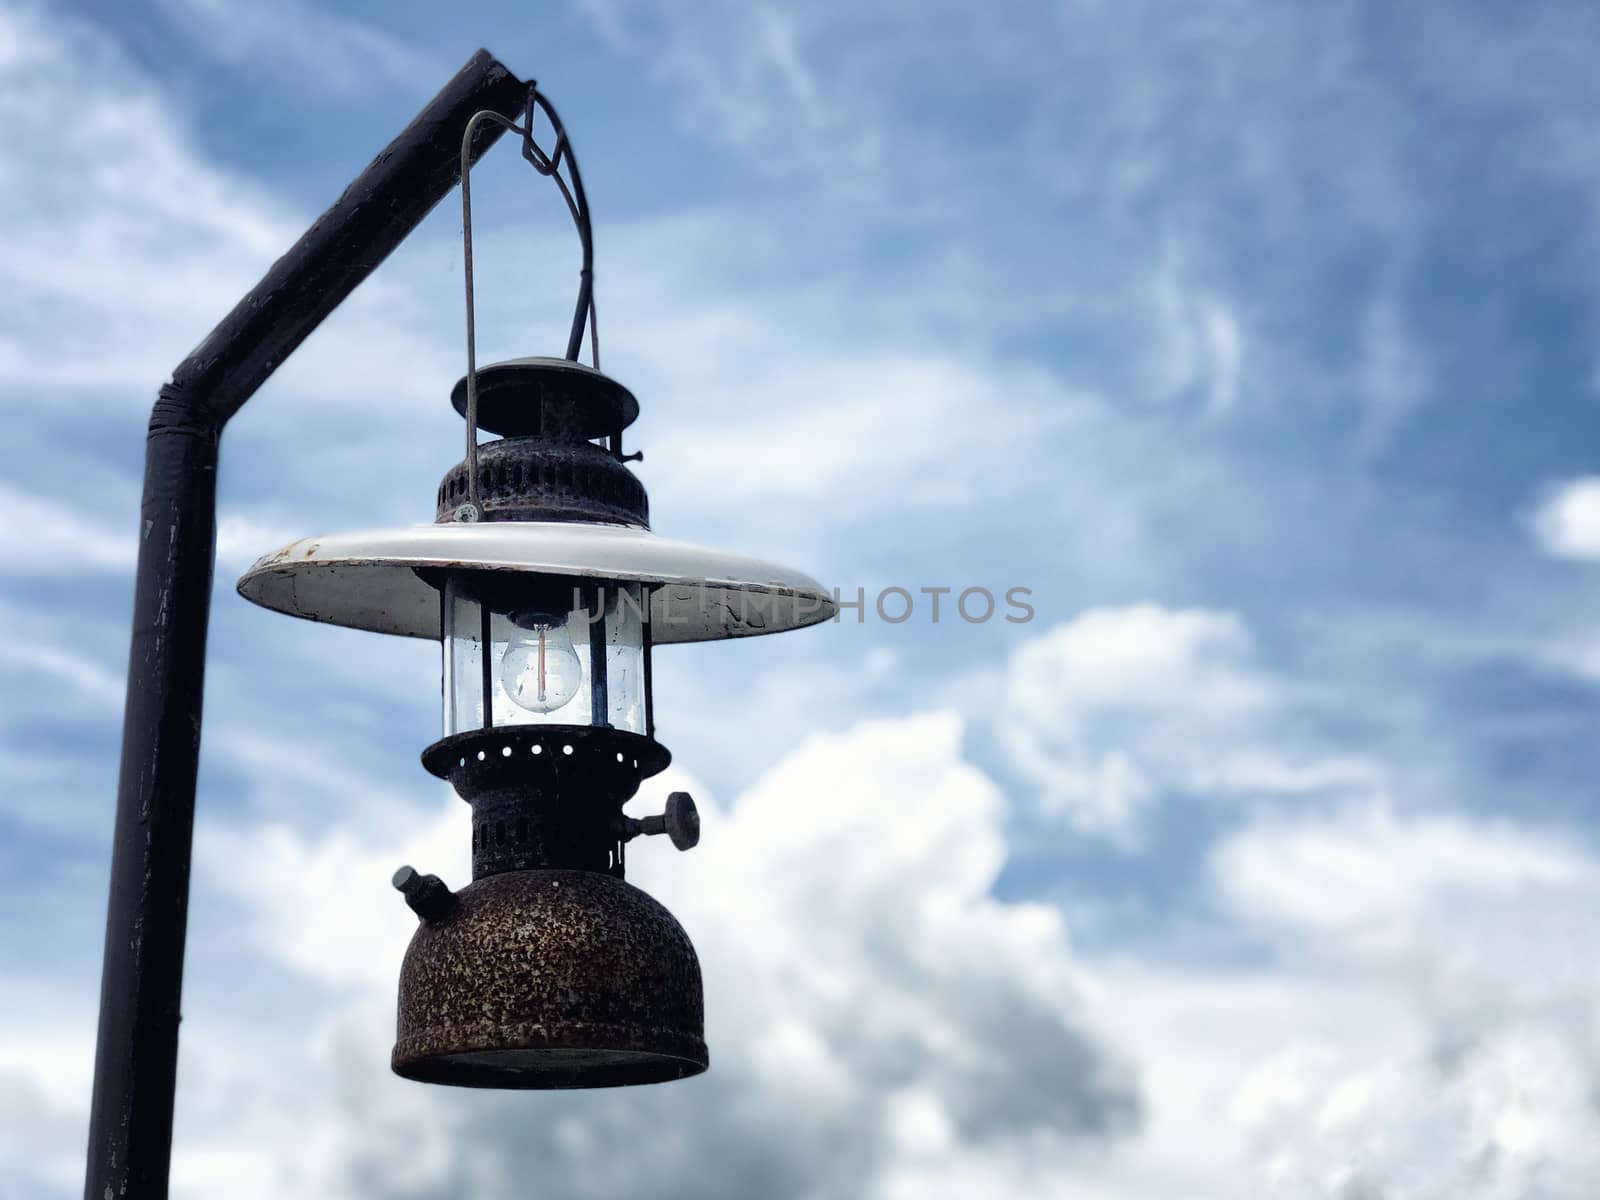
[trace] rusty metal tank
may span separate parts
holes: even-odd
[[[500,1088],[600,1087],[667,1081],[696,1074],[707,1069],[701,974],[696,954],[684,930],[665,907],[625,880],[594,870],[509,871],[481,878],[440,902],[420,923],[402,965],[393,1070],[404,1077],[433,1083]]]

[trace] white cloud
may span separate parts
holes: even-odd
[[[0,505],[9,515],[0,532],[0,562],[8,573],[65,576],[96,572],[131,573],[138,555],[136,504],[129,488],[115,488],[110,498],[121,501],[125,510],[122,530],[103,522],[99,511],[113,508],[103,503],[95,510],[0,483]],[[216,556],[218,571],[241,571],[258,557],[302,535],[283,522],[269,521],[243,512],[225,511],[218,514]]]
[[[175,24],[220,59],[249,70],[267,61],[289,67],[295,85],[344,94],[367,90],[384,81],[424,88],[441,86],[453,64],[434,69],[429,58],[382,31],[298,0],[276,0],[270,5],[239,3],[234,0],[159,0]]]
[[[727,807],[702,796],[706,840],[688,857],[644,845],[631,859],[635,877],[677,911],[702,952],[714,1066],[701,1082],[616,1094],[468,1098],[382,1079],[395,966],[411,920],[381,880],[402,857],[460,880],[466,820],[459,805],[385,849],[344,832],[313,840],[241,833],[275,888],[228,887],[269,956],[331,989],[306,1057],[295,1064],[300,1117],[285,1122],[276,1092],[192,1119],[181,1147],[194,1194],[237,1154],[268,1152],[270,1186],[337,1194],[365,1163],[383,1162],[383,1178],[362,1177],[365,1195],[430,1194],[470,1184],[479,1195],[511,1194],[521,1162],[537,1160],[548,1187],[577,1196],[632,1190],[648,1177],[670,1194],[955,1197],[1004,1187],[1019,1195],[1114,1198],[1267,1194],[1297,1200],[1407,1194],[1422,1200],[1576,1199],[1600,1161],[1600,1119],[1589,1100],[1600,1080],[1593,904],[1600,898],[1600,862],[1555,837],[1449,815],[1405,817],[1381,806],[1252,821],[1215,849],[1206,890],[1227,934],[1254,947],[1233,966],[1195,962],[1159,943],[1074,956],[1053,909],[994,899],[1006,806],[991,784],[959,758],[960,723],[945,713],[813,738]],[[306,1155],[271,1152],[310,1125],[335,1131]],[[208,840],[199,861],[207,878],[232,869],[230,847]],[[225,1074],[270,1072],[244,1038]],[[659,1128],[648,1149],[614,1137],[622,1127]],[[650,789],[655,803],[664,789],[694,783],[676,775]],[[427,1129],[419,1142],[400,1133],[412,1119]]]
[[[1157,708],[1194,705],[1213,711],[1258,712],[1275,700],[1275,690],[1254,665],[1252,639],[1235,614],[1197,609],[1167,609],[1148,604],[1124,608],[1091,610],[1054,629],[1013,655],[1012,701],[1019,708],[1049,712],[1063,700],[1070,706]]]
[[[218,517],[216,540],[216,560],[218,569],[241,573],[260,557],[304,535],[304,531],[292,529],[287,523],[270,523],[242,513],[222,512]]]
[[[311,223],[314,213],[295,211],[256,181],[206,159],[185,116],[104,30],[83,20],[0,5],[0,38],[14,49],[0,76],[0,160],[19,176],[18,185],[0,188],[0,220],[9,232],[0,246],[0,282],[10,298],[0,342],[0,376],[9,406],[49,394],[52,407],[143,416],[173,369]],[[407,421],[432,408],[446,429],[446,395],[459,363],[459,280],[444,287],[435,275],[447,261],[418,245],[399,252],[316,332],[265,388],[272,396],[242,413],[229,444],[277,432],[293,445],[291,478],[306,486],[351,477],[351,460],[370,478],[382,465],[432,461]],[[315,437],[306,437],[310,405],[316,405]],[[323,181],[330,200],[345,180]],[[342,451],[350,457],[335,470],[328,461]],[[420,487],[422,513],[434,479]],[[329,53],[345,54],[335,40],[323,44]],[[276,7],[261,24],[284,20]]]
[[[1123,429],[1097,395],[1030,361],[990,349],[975,316],[993,311],[987,297],[968,298],[964,270],[931,269],[915,283],[915,304],[893,287],[869,288],[848,259],[775,273],[771,261],[791,262],[794,247],[767,224],[719,210],[657,218],[611,228],[602,250],[601,301],[607,329],[607,359],[644,400],[645,419],[631,437],[649,454],[641,469],[665,528],[712,539],[761,519],[774,547],[791,546],[803,565],[828,575],[817,549],[845,530],[887,526],[901,514],[971,513],[1019,491],[1085,525],[1082,552],[1136,568],[1147,556],[1131,549],[1150,499],[1174,481],[1132,487],[1133,465],[1162,452],[1159,434]],[[0,344],[0,379],[69,395],[74,403],[143,411],[158,383],[308,222],[251,181],[206,162],[179,116],[103,34],[80,22],[28,19],[9,12],[0,18],[30,64],[0,81],[16,120],[0,128],[0,160],[23,164],[30,178],[74,183],[46,196],[0,193],[0,210],[16,233],[0,251],[0,280],[17,300]],[[231,427],[221,479],[225,504],[244,486],[248,519],[298,534],[323,527],[315,509],[358,500],[368,521],[427,517],[431,487],[460,437],[443,397],[460,368],[458,253],[447,214],[428,225],[311,338]],[[528,331],[553,329],[559,307],[508,271],[487,274],[481,303],[501,314],[494,333],[515,354],[529,351]],[[502,235],[496,251],[514,262],[542,262],[572,249],[564,231],[547,239]],[[1238,343],[1222,310],[1200,318],[1224,368],[1214,397],[1227,400]],[[994,467],[1031,446],[1064,448],[1062,479]],[[286,463],[268,500],[254,472],[231,465],[259,450]],[[1117,487],[1125,498],[1115,521],[1074,502]],[[777,14],[768,37],[804,48],[794,15]],[[225,522],[218,557],[226,568],[243,561],[242,541]],[[936,314],[954,298],[969,315],[953,340]],[[71,103],[85,112],[62,132],[48,115]],[[769,270],[748,272],[750,259],[765,256]]]
[[[1149,604],[1088,611],[1014,650],[1004,689],[1000,734],[1023,776],[1036,786],[1044,813],[1061,817],[1078,833],[1105,838],[1124,849],[1137,848],[1148,813],[1170,792],[1244,796],[1369,790],[1382,785],[1380,767],[1352,753],[1333,754],[1315,745],[1299,745],[1284,729],[1296,701],[1295,692],[1261,667],[1251,635],[1236,614],[1198,609],[1169,609]]]
[[[639,1091],[548,1097],[474,1097],[385,1080],[395,973],[414,919],[385,883],[400,860],[463,882],[467,816],[460,802],[391,841],[341,830],[308,840],[278,828],[206,833],[197,860],[203,887],[221,887],[240,914],[230,921],[271,959],[329,990],[309,1052],[296,1051],[300,1117],[286,1123],[276,1090],[222,1113],[190,1091],[180,1181],[200,1190],[240,1154],[266,1152],[275,1185],[306,1194],[338,1194],[360,1165],[384,1154],[393,1181],[366,1180],[363,1195],[400,1195],[476,1180],[479,1195],[512,1194],[522,1156],[535,1148],[546,1185],[573,1196],[637,1190],[646,1178],[683,1196],[906,1196],[908,1178],[925,1179],[924,1196],[962,1195],[959,1185],[933,1183],[978,1161],[1017,1177],[1137,1128],[1138,1098],[1089,1025],[1061,918],[1048,907],[995,900],[991,890],[1004,858],[1004,802],[992,784],[960,758],[961,724],[952,714],[932,714],[810,739],[727,807],[700,793],[705,839],[690,856],[642,843],[630,857],[630,875],[670,905],[692,935],[704,965],[713,1071],[701,1081]],[[208,1058],[212,1089],[234,1090],[233,1072],[282,1073],[258,1055],[283,1052],[239,1038],[233,1063]],[[310,1124],[337,1131],[314,1155],[296,1154],[284,1139]],[[390,1135],[421,1112],[432,1133],[417,1146]],[[203,1023],[207,1048],[227,1037],[221,1015]],[[688,780],[677,773],[652,787],[647,806]],[[616,1139],[620,1126],[658,1130],[649,1139]]]
[[[10,971],[0,986],[0,1006],[7,1028],[0,1040],[0,1168],[13,1187],[36,1189],[39,1195],[80,1189],[84,1129],[82,1121],[92,1076],[94,1019],[78,1001],[82,998],[55,988],[33,987]]]
[[[1543,840],[1511,827],[1474,825],[1450,816],[1416,817],[1402,821],[1382,807],[1355,812],[1335,826],[1289,821],[1259,825],[1246,836],[1224,843],[1215,853],[1214,862],[1220,895],[1238,917],[1261,926],[1279,922],[1296,930],[1335,933],[1342,944],[1364,944],[1387,937],[1412,938],[1415,921],[1443,916],[1454,893],[1464,892],[1472,899],[1507,897],[1530,888],[1571,886],[1587,877],[1593,865],[1571,846],[1555,839]]]
[[[0,484],[0,505],[8,515],[0,530],[0,560],[7,571],[64,575],[72,575],[90,571],[128,572],[133,568],[137,553],[137,517],[130,504],[125,528],[119,531],[104,527],[94,516],[67,502]]]
[[[607,358],[643,399],[646,419],[632,436],[649,454],[641,470],[660,512],[715,533],[733,515],[767,519],[777,539],[819,541],[818,504],[828,501],[835,526],[890,512],[962,507],[1027,479],[989,466],[1021,444],[1073,433],[1099,451],[1079,472],[1090,489],[1095,461],[1110,461],[1114,431],[1086,432],[1105,417],[1099,400],[1033,365],[942,345],[924,329],[891,339],[837,309],[838,290],[855,285],[824,270],[805,288],[752,285],[743,273],[751,255],[778,255],[784,243],[767,228],[729,212],[664,217],[611,228],[602,248],[600,298],[607,329]],[[0,248],[0,282],[14,299],[0,342],[0,377],[17,397],[45,389],[81,404],[143,413],[160,381],[309,223],[254,182],[205,161],[182,117],[101,31],[75,20],[50,21],[3,9],[0,24],[20,50],[0,83],[0,161],[14,163],[44,189],[0,190],[0,215],[13,233]],[[299,533],[313,503],[361,499],[371,520],[428,516],[430,491],[460,438],[444,397],[461,368],[458,256],[447,211],[430,223],[304,345],[231,426],[221,477],[225,504],[241,481],[233,457],[264,446],[286,463],[270,520],[252,496],[249,520]],[[515,271],[485,272],[480,302],[500,317],[485,334],[484,358],[551,345],[561,305],[521,287]],[[494,252],[515,263],[544,262],[572,252],[569,234],[555,226],[549,238],[499,233]],[[224,523],[218,558],[234,566],[238,531]],[[777,14],[769,35],[782,45],[792,21]],[[483,184],[485,200],[505,199],[491,171]],[[79,115],[63,127],[52,115],[70,105]]]
[[[1244,943],[1232,963],[1197,961],[1192,941],[1111,948],[1079,963],[1092,1010],[1114,1019],[1118,1045],[1138,1063],[1147,1116],[1139,1137],[1109,1147],[1083,1175],[1085,1195],[1143,1200],[1266,1194],[1282,1200],[1332,1200],[1400,1196],[1420,1200],[1575,1199],[1588,1194],[1600,1157],[1600,1114],[1591,1101],[1600,1080],[1600,985],[1591,969],[1600,941],[1590,918],[1600,886],[1600,862],[1553,834],[1447,815],[1409,817],[1362,805],[1341,812],[1265,818],[1243,826],[1214,850],[1202,901],[1214,902],[1226,935]]]
[[[81,714],[85,707],[80,701],[87,701],[90,709],[121,716],[124,693],[124,676],[108,669],[94,658],[84,644],[68,646],[55,645],[33,638],[12,638],[0,643],[0,673],[42,677],[69,686],[74,702],[64,710]]]
[[[816,354],[817,346],[796,341],[795,330],[764,321],[742,339],[748,356],[765,360],[760,408],[751,412],[749,378],[741,369],[729,373],[727,361],[696,363],[692,372],[674,372],[664,391],[696,395],[702,407],[697,421],[678,423],[652,440],[651,453],[659,452],[662,465],[649,468],[652,481],[660,480],[663,495],[692,497],[714,478],[717,504],[736,497],[745,512],[803,515],[824,499],[841,515],[879,505],[887,494],[898,510],[959,505],[1020,482],[994,473],[993,463],[1020,443],[1039,442],[1068,427],[1081,427],[1101,414],[1097,399],[1065,388],[1046,372],[1026,366],[976,363],[937,349]]]
[[[1157,320],[1157,351],[1154,358],[1159,388],[1170,395],[1182,396],[1197,388],[1204,396],[1204,411],[1215,417],[1231,411],[1239,395],[1245,348],[1244,336],[1234,310],[1215,291],[1193,286],[1187,281],[1178,252],[1169,246],[1152,283],[1153,305]]]
[[[656,4],[611,0],[583,0],[579,7],[617,51],[642,58],[653,76],[669,85],[683,98],[686,123],[734,146],[787,144],[788,157],[769,160],[770,167],[789,174],[811,168],[826,184],[828,177],[874,170],[882,137],[860,94],[842,95],[821,83],[815,63],[836,59],[837,44],[827,41],[829,16],[803,7],[771,3],[756,6],[722,3],[710,6],[692,23]]]
[[[1557,558],[1600,561],[1600,476],[1588,476],[1568,480],[1550,488],[1530,518],[1531,529],[1541,549],[1547,554]]]
[[[1004,796],[961,757],[961,721],[941,712],[810,739],[726,806],[676,771],[649,787],[646,810],[671,786],[697,791],[706,821],[702,847],[681,858],[647,843],[630,858],[633,877],[672,906],[696,941],[705,967],[713,1072],[699,1081],[620,1093],[476,1097],[398,1082],[386,1073],[395,972],[412,920],[385,880],[401,860],[463,880],[467,814],[453,797],[436,814],[401,805],[385,834],[335,818],[326,834],[207,824],[197,854],[198,972],[221,939],[245,957],[254,994],[281,989],[312,1016],[263,1025],[212,1004],[187,1019],[174,1195],[203,1195],[232,1170],[249,1168],[238,1195],[512,1195],[534,1161],[549,1188],[578,1197],[636,1190],[647,1180],[666,1195],[964,1197],[1001,1187],[1019,1195],[1167,1200],[1173,1196],[1270,1194],[1300,1200],[1411,1193],[1420,1200],[1577,1199],[1600,1141],[1590,1097],[1600,1080],[1592,911],[1600,894],[1600,862],[1556,837],[1450,815],[1405,817],[1381,806],[1252,821],[1216,847],[1204,896],[1222,935],[1251,949],[1235,966],[1208,964],[1158,942],[1075,955],[1055,909],[993,895],[1006,853]],[[1144,706],[1156,685],[1176,681],[1221,710],[1257,714],[1279,691],[1253,664],[1249,636],[1228,614],[1148,609],[1097,613],[1050,635],[1055,671],[1095,704]],[[66,1178],[80,1147],[59,1136],[34,1168],[42,1179]],[[4,1093],[18,1101],[44,1085],[42,1063],[16,1063]],[[81,1097],[63,1083],[58,1125],[70,1129]],[[1017,672],[1034,688],[1049,671],[1023,658]],[[1042,705],[1061,704],[1059,691],[1026,692]]]
[[[1361,335],[1363,369],[1359,378],[1360,399],[1364,409],[1361,426],[1362,441],[1368,453],[1384,449],[1426,401],[1431,390],[1432,370],[1423,347],[1408,327],[1404,306],[1392,292],[1384,292],[1367,305]]]
[[[1276,1027],[1282,1045],[1246,1059],[1229,1108],[1230,1121],[1249,1139],[1269,1182],[1291,1197],[1406,1194],[1422,1197],[1580,1196],[1600,1163],[1600,1115],[1591,1101],[1600,1078],[1600,1028],[1593,1019],[1598,987],[1589,964],[1600,947],[1589,915],[1600,892],[1600,862],[1563,839],[1493,822],[1443,815],[1403,817],[1382,809],[1356,809],[1342,815],[1262,822],[1229,839],[1213,856],[1216,888],[1240,927],[1256,931],[1273,949],[1276,972],[1307,987],[1304,1013],[1240,1010],[1239,1019]],[[1360,1028],[1357,1017],[1375,999],[1389,1010],[1375,1030]],[[1352,1019],[1340,1033],[1339,1010]]]
[[[9,233],[0,246],[0,282],[9,298],[0,376],[16,400],[46,391],[109,391],[145,410],[170,369],[294,237],[294,224],[252,183],[203,161],[167,100],[126,62],[119,48],[97,28],[69,19],[47,20],[34,9],[0,6],[0,39],[11,48],[0,76],[0,159],[19,175],[0,191],[0,217]]]
[[[198,840],[200,862],[212,871],[215,887],[252,911],[250,929],[264,952],[319,983],[343,990],[364,985],[381,994],[392,988],[399,962],[416,920],[386,887],[393,871],[405,862],[426,862],[428,869],[461,884],[468,864],[467,841],[469,827],[465,806],[453,799],[448,808],[430,816],[396,800],[390,811],[415,827],[379,849],[340,828],[311,845],[280,824],[242,831],[203,825]],[[252,864],[248,872],[235,869],[241,861]]]

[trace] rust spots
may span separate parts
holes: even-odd
[[[530,1089],[618,1086],[685,1078],[707,1069],[701,975],[695,949],[673,915],[646,893],[605,873],[577,870],[533,870],[502,873],[479,879],[457,893],[454,915],[418,926],[402,967],[393,1069],[405,1078],[460,1086]]]

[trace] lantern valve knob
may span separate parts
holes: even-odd
[[[436,875],[420,873],[407,864],[398,869],[392,877],[392,885],[402,893],[407,903],[422,920],[430,922],[441,920],[453,913],[457,903],[456,898],[447,885]]]
[[[700,819],[692,797],[687,792],[673,792],[668,797],[664,813],[640,819],[624,817],[620,832],[623,840],[631,840],[634,836],[666,834],[678,850],[685,851],[698,844],[700,836]]]

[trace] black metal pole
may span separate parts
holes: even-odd
[[[206,638],[214,554],[216,469],[221,431],[229,419],[312,330],[402,241],[458,181],[462,132],[473,113],[489,108],[514,121],[526,103],[527,85],[485,51],[479,51],[176,370],[154,407],[148,432],[131,650],[114,837],[84,1200],[163,1200],[167,1197]],[[475,152],[482,154],[502,130],[487,122]]]

